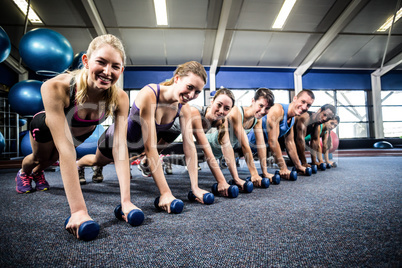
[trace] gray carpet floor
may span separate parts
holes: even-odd
[[[402,267],[401,229],[402,207],[402,157],[343,157],[338,159],[339,167],[307,177],[300,177],[296,182],[282,181],[280,185],[272,185],[267,189],[255,189],[251,194],[241,194],[235,199],[216,197],[214,204],[208,206],[188,201],[187,196],[190,186],[188,175],[184,167],[174,166],[174,174],[166,177],[174,195],[185,202],[184,212],[178,215],[171,215],[155,210],[153,203],[158,191],[152,179],[142,177],[136,166],[132,166],[133,179],[131,185],[132,201],[144,211],[146,218],[142,226],[135,227],[114,218],[113,209],[119,202],[119,187],[113,164],[104,168],[105,181],[100,184],[91,183],[92,169],[86,168],[87,185],[82,186],[89,213],[102,227],[97,240],[86,242],[78,240],[63,229],[64,221],[70,214],[59,171],[45,173],[52,190],[25,194],[16,194],[14,180],[17,170],[13,169],[0,170],[0,239],[0,267]],[[201,188],[209,190],[214,180],[204,162],[198,176]],[[242,177],[248,176],[247,168],[243,164],[239,171]],[[230,178],[227,168],[224,173]]]

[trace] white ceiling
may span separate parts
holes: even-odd
[[[284,0],[167,0],[169,27],[157,27],[152,0],[31,0],[31,4],[44,23],[43,27],[55,30],[65,36],[71,44],[75,53],[85,51],[92,38],[101,33],[103,28],[109,33],[115,34],[122,39],[126,49],[128,66],[172,66],[191,60],[196,60],[209,67],[216,60],[218,66],[238,66],[288,68],[298,68],[302,66],[309,68],[354,69],[379,69],[381,65],[389,33],[379,33],[375,31],[386,19],[394,14],[397,0],[298,0],[282,30],[273,30],[271,27]],[[24,17],[11,0],[1,0],[0,23],[10,37],[12,44],[12,57],[19,61],[18,44],[24,33]],[[402,22],[396,22],[390,36],[384,64],[398,62],[402,59]],[[98,14],[101,20],[97,22],[92,18]],[[95,9],[87,8],[91,2],[95,4]],[[29,30],[38,26],[27,25]]]

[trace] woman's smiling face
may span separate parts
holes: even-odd
[[[99,48],[93,52],[89,59],[85,53],[83,56],[83,61],[84,65],[88,70],[88,84],[94,87],[105,90],[109,89],[112,85],[116,83],[123,71],[123,60],[120,53],[116,49],[109,45],[104,45]]]
[[[177,75],[175,76],[174,83],[175,91],[177,95],[175,96],[179,101],[181,104],[185,104],[194,99],[198,97],[198,96],[202,91],[202,90],[205,85],[203,79],[197,75],[191,72],[189,72],[186,76],[180,77]]]
[[[233,102],[231,98],[225,94],[221,94],[215,98],[211,103],[211,107],[210,112],[213,118],[213,120],[218,120],[223,118],[227,116],[231,110],[233,106]]]

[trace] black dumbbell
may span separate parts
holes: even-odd
[[[243,192],[247,193],[251,193],[253,190],[253,183],[251,181],[247,181],[247,179],[243,185]],[[230,183],[228,184],[232,185],[236,185],[234,180],[232,180],[228,182]]]
[[[337,163],[335,162],[331,163],[333,164],[329,164],[330,166],[335,168],[336,166],[337,168]]]
[[[182,200],[178,199],[174,199],[171,203],[170,205],[170,209],[171,213],[178,214],[180,214],[182,211],[184,207],[184,204]],[[157,197],[154,202],[154,206],[159,210],[163,210],[159,207],[159,201],[160,197]]]
[[[128,223],[133,226],[138,226],[142,224],[144,220],[145,217],[143,212],[139,209],[134,209],[130,211],[127,216]],[[114,209],[114,213],[117,219],[122,220],[124,219],[122,217],[124,214],[122,210],[121,204],[120,204]]]
[[[86,221],[81,224],[78,230],[79,239],[86,241],[90,241],[94,239],[98,236],[100,229],[100,227],[98,223],[92,220],[88,220],[90,221]],[[64,227],[66,227],[69,221],[70,217],[68,217],[65,221]]]
[[[235,198],[237,197],[239,193],[239,189],[237,185],[230,185],[228,189],[228,196],[231,198]],[[219,195],[218,189],[218,183],[214,183],[211,188],[212,193],[215,195]]]
[[[260,175],[260,176],[262,179],[261,184],[261,188],[269,188],[270,182],[271,181],[267,178]],[[246,180],[246,181],[250,181],[251,183],[251,177],[247,177]]]
[[[203,196],[203,200],[204,204],[208,204],[207,205],[214,203],[214,194],[210,193],[205,193]],[[195,201],[196,200],[196,196],[194,195],[192,191],[189,191],[188,195],[188,199],[191,201]]]
[[[325,171],[326,169],[326,164],[325,163],[321,163],[319,166],[319,167],[321,171]]]
[[[279,170],[276,170],[274,176],[272,178],[272,182],[275,186],[276,185],[280,184],[281,179]]]
[[[312,173],[315,174],[317,173],[318,169],[317,165],[311,165]]]
[[[331,169],[332,167],[332,165],[328,163],[326,165],[326,169]]]

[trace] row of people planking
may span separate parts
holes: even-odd
[[[315,99],[312,91],[304,90],[297,94],[289,104],[274,104],[274,95],[269,89],[263,88],[258,89],[249,107],[236,107],[234,95],[230,90],[223,88],[217,91],[208,107],[190,107],[188,102],[198,97],[207,82],[207,73],[201,63],[190,61],[178,66],[170,80],[159,84],[149,84],[140,90],[130,109],[128,95],[115,85],[123,71],[126,56],[123,45],[117,37],[109,34],[96,37],[90,44],[86,53],[82,57],[83,67],[72,72],[61,74],[45,82],[41,88],[44,110],[33,117],[29,126],[32,152],[22,160],[22,167],[15,178],[17,193],[48,190],[49,186],[42,171],[58,160],[62,179],[71,214],[65,222],[65,228],[76,237],[85,240],[93,240],[99,232],[99,226],[89,215],[79,183],[79,171],[86,166],[103,166],[113,161],[120,186],[121,202],[114,212],[117,217],[135,226],[141,224],[144,218],[142,211],[130,201],[130,154],[143,155],[141,165],[153,178],[161,194],[154,202],[156,207],[169,213],[181,213],[184,203],[174,197],[165,177],[158,149],[174,141],[178,135],[182,135],[184,152],[191,185],[191,198],[201,203],[211,204],[215,196],[198,186],[198,165],[196,145],[201,146],[211,171],[217,182],[214,189],[215,194],[234,197],[238,191],[247,191],[246,187],[262,187],[264,179],[272,181],[274,175],[267,171],[267,145],[280,168],[279,173],[281,178],[290,179],[292,172],[287,168],[279,142],[280,138],[284,139],[288,154],[300,174],[307,174],[310,167],[305,158],[305,136],[311,135],[312,164],[318,164],[323,162],[319,143],[320,135],[326,141],[328,132],[340,122],[333,105],[324,105],[315,113],[308,112]],[[75,148],[92,134],[96,127],[110,116],[114,118],[113,123],[100,137],[95,155],[86,155],[77,161]],[[251,175],[247,182],[238,176],[234,153],[239,148],[245,159]],[[233,178],[231,185],[227,182],[216,160],[220,156],[225,158]],[[258,154],[262,171],[260,177],[253,160],[253,152]],[[35,190],[31,185],[35,181]]]

